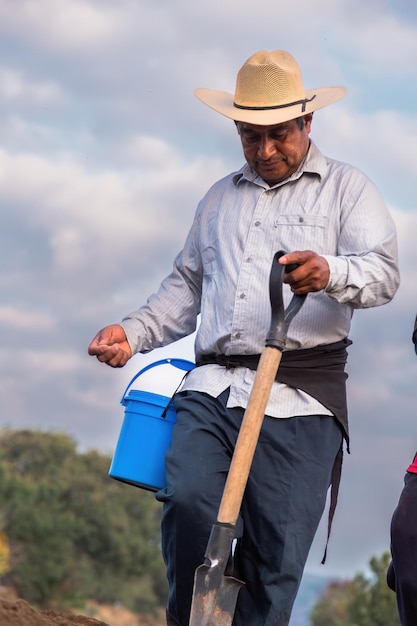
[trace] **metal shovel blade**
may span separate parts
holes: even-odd
[[[189,626],[231,626],[235,610],[239,590],[245,583],[231,575],[226,574],[226,568],[231,552],[231,547],[234,536],[234,526],[218,524],[213,524],[205,555],[205,562],[196,569],[195,573],[193,597],[190,617]]]

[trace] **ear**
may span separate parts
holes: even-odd
[[[305,125],[305,129],[307,133],[310,133],[313,116],[313,112],[310,113],[305,115],[304,118]]]

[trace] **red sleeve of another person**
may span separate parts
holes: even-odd
[[[417,453],[414,458],[413,463],[407,468],[407,472],[416,473],[417,473]]]

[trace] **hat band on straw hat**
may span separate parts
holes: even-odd
[[[316,98],[316,95],[313,95],[312,97],[288,103],[276,105],[266,106],[253,106],[239,105],[234,100],[233,106],[239,109],[257,111],[278,109],[295,106],[301,103],[302,107],[301,111],[305,113],[306,104],[310,102]]]

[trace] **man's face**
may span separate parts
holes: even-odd
[[[306,114],[304,118],[304,128],[300,129],[299,124],[295,119],[280,124],[267,126],[255,125],[244,122],[238,122],[237,126],[246,160],[251,167],[256,171],[261,178],[271,186],[288,178],[296,171],[307,152],[309,143],[309,135],[311,127],[312,114]]]

